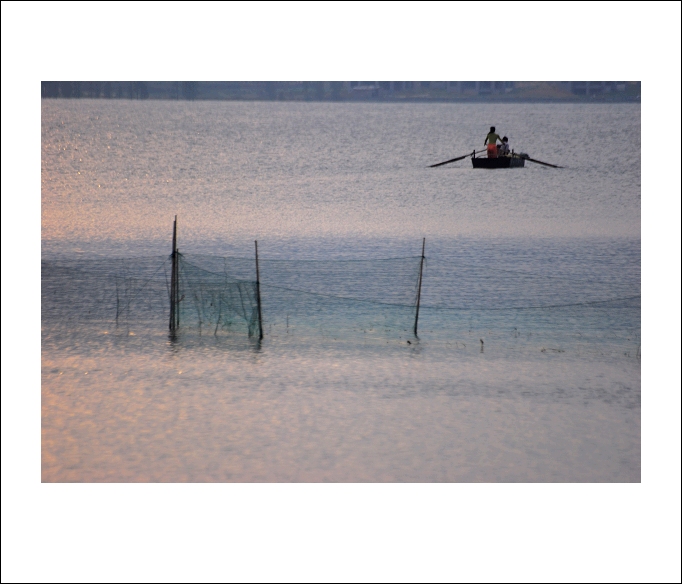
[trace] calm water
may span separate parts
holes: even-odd
[[[42,480],[51,481],[640,481],[640,105],[538,105],[191,103],[44,100],[42,104]],[[212,335],[189,330],[169,340],[162,268],[157,274],[160,294],[141,312],[115,323],[101,290],[86,289],[64,266],[86,273],[107,266],[161,266],[171,250],[171,226],[178,214],[180,250],[189,258],[220,258],[239,278],[254,279],[253,240],[259,240],[265,336],[261,344],[242,333]],[[554,170],[529,163],[525,169],[473,170],[468,159],[433,170],[427,166],[481,147],[489,125],[508,136],[513,149],[566,168]],[[426,247],[418,341],[409,331],[414,313],[408,302],[416,287],[423,236]]]

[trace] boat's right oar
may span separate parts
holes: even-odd
[[[469,153],[462,156],[446,161],[432,165],[428,166],[431,168],[437,167],[464,159],[465,158],[472,155],[473,153]],[[486,151],[484,150],[478,150],[480,151],[475,151],[474,153],[478,153]]]
[[[528,157],[524,159],[526,160],[543,165],[554,168],[564,168],[560,166],[559,166],[533,159]]]

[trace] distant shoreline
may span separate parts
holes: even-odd
[[[288,103],[351,103],[363,104],[374,103],[400,104],[407,103],[432,103],[455,104],[522,104],[526,103],[547,104],[573,104],[578,105],[595,104],[641,104],[641,99],[616,99],[608,100],[586,99],[579,100],[557,99],[461,99],[427,99],[409,98],[398,100],[394,99],[336,100],[298,100],[251,98],[199,98],[189,101],[206,102],[220,101],[225,102],[265,102]],[[75,100],[79,99],[86,100],[95,100],[95,98],[59,98],[43,97],[42,100],[49,101]],[[161,101],[172,102],[189,100],[177,100],[165,98],[151,98],[147,101]],[[132,101],[126,98],[111,98],[106,100],[101,98],[97,101]]]
[[[42,81],[41,86],[41,97],[47,99],[109,99],[183,101],[265,101],[326,103],[330,102],[389,103],[641,103],[641,82],[375,82],[240,82],[118,81]]]

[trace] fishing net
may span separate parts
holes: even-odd
[[[179,334],[259,337],[261,326],[265,337],[407,340],[414,339],[421,256],[374,260],[260,260],[260,295],[263,323],[259,319],[255,259],[179,253],[177,308]],[[534,259],[528,264],[536,269],[514,269],[484,261],[465,263],[434,257],[424,262],[419,314],[419,334],[424,340],[466,344],[492,338],[517,344],[542,342],[552,351],[553,344],[603,342],[631,347],[639,344],[641,304],[639,267],[617,270],[592,269],[577,274],[573,265],[552,264],[549,269]],[[110,332],[169,331],[171,258],[166,257],[124,258],[56,259],[42,261],[42,311],[43,329],[94,324]]]
[[[198,257],[193,261],[179,253],[179,288],[177,304],[179,313],[179,326],[188,329],[196,328],[199,334],[210,333],[215,335],[219,333],[246,333],[250,338],[259,334],[259,319],[256,282],[236,278],[227,258]]]
[[[275,335],[285,334],[318,335],[338,338],[349,334],[406,336],[414,329],[420,257],[383,260],[337,261],[293,261],[263,260],[260,265],[260,290],[265,333]],[[112,331],[169,326],[172,258],[149,257],[121,259],[59,259],[42,262],[42,316],[44,326],[93,323]],[[195,254],[178,254],[177,332],[205,334],[245,334],[251,337],[261,334],[254,260]]]
[[[479,345],[480,341],[518,347],[529,345],[549,351],[560,350],[560,346],[599,345],[607,344],[635,353],[640,342],[641,305],[639,268],[637,264],[626,264],[619,270],[606,270],[588,263],[577,263],[571,258],[563,264],[559,261],[545,265],[536,257],[529,262],[532,268],[514,269],[489,260],[469,263],[439,258],[428,261],[425,269],[419,321],[421,333],[432,341],[439,340],[446,343]]]
[[[167,257],[157,257],[105,259],[95,258],[59,258],[41,261],[41,312],[43,328],[59,326],[66,328],[93,325],[107,329],[128,328],[134,324],[140,327],[158,327],[168,320],[168,271],[170,263]]]
[[[268,279],[263,274],[263,306],[268,315],[268,329],[282,333],[286,324],[288,331],[313,332],[332,337],[361,335],[366,338],[388,336],[401,339],[413,333],[421,257],[396,259],[367,261],[317,261],[303,262],[271,261],[264,264],[263,273],[269,272]]]

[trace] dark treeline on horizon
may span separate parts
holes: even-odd
[[[149,99],[149,97],[171,99],[186,99],[191,100],[196,98],[198,82],[167,82],[168,87],[163,96],[157,95],[151,96],[149,89],[150,82],[140,81],[42,81],[41,86],[41,98],[93,98],[116,99]]]
[[[456,82],[410,81],[389,82],[385,81],[346,81],[254,82],[218,81],[208,82],[186,81],[42,81],[41,86],[41,98],[50,98],[197,100],[269,100],[292,101],[344,101],[365,100],[388,101],[448,101],[471,100],[520,101],[640,101],[641,82],[588,81],[558,82],[460,81]]]

